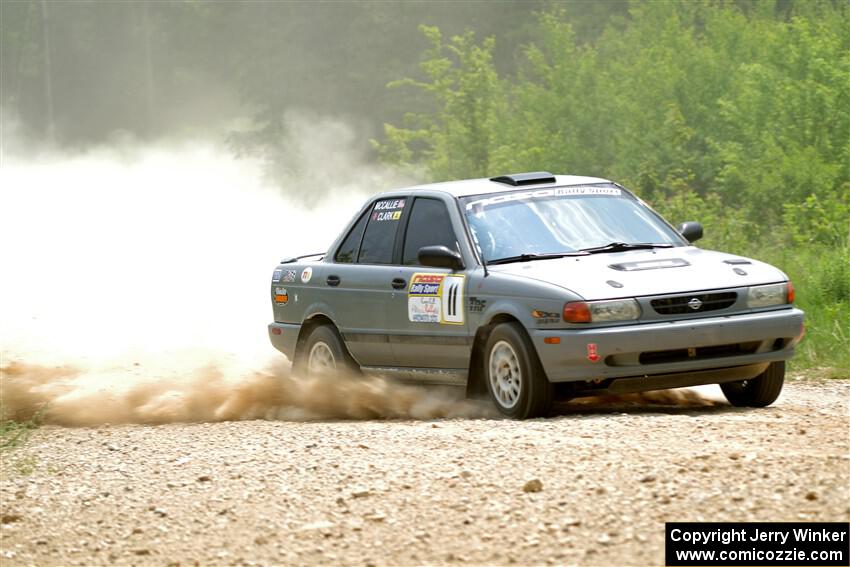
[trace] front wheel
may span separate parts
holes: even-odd
[[[783,387],[785,372],[785,361],[772,362],[763,373],[751,379],[720,384],[721,389],[729,402],[735,407],[764,407],[769,405],[777,399]]]
[[[521,326],[516,323],[504,323],[497,326],[491,333],[485,345],[484,360],[484,373],[489,394],[498,410],[505,415],[518,419],[541,416],[547,414],[551,408],[553,396],[553,387],[546,377],[533,346]]]

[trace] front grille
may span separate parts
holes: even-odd
[[[744,343],[738,343],[681,349],[675,349],[659,351],[652,351],[642,352],[639,356],[639,360],[640,364],[654,364],[685,361],[734,356],[738,355],[753,354],[758,348],[760,342],[746,342]]]
[[[656,299],[651,300],[651,305],[658,314],[666,315],[699,313],[718,310],[727,308],[733,305],[737,299],[737,292],[721,292],[717,293],[712,293],[676,296]]]

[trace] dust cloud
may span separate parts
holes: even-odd
[[[37,413],[45,423],[80,425],[245,419],[418,418],[483,415],[480,406],[443,391],[394,384],[377,378],[342,377],[303,380],[290,374],[288,361],[269,345],[266,326],[271,316],[269,285],[272,270],[281,257],[325,251],[368,194],[413,182],[366,163],[359,154],[348,152],[353,136],[344,124],[325,119],[313,123],[289,117],[290,149],[302,165],[280,183],[270,184],[261,160],[237,159],[226,148],[207,142],[182,142],[143,147],[128,140],[81,153],[3,147],[0,171],[0,266],[0,386],[2,418],[28,419]],[[324,192],[324,201],[311,208],[303,194]]]
[[[14,362],[0,368],[0,395],[4,419],[27,420],[35,418],[44,423],[68,426],[90,426],[127,423],[156,424],[183,422],[208,422],[259,419],[302,421],[326,419],[378,419],[495,418],[499,415],[488,401],[466,400],[457,388],[428,388],[395,383],[379,377],[342,374],[302,377],[294,375],[287,361],[280,359],[257,371],[243,367],[214,365],[178,372],[168,364],[147,369],[137,362],[133,366],[97,370],[60,366],[50,367]],[[702,392],[684,389],[579,398],[557,407],[555,413],[563,415],[592,412],[608,412],[645,406],[711,407],[721,403]]]
[[[306,420],[329,419],[377,419],[400,418],[429,419],[451,417],[485,417],[494,414],[487,404],[464,400],[460,393],[392,383],[378,377],[327,375],[306,378],[293,375],[287,363],[281,360],[259,371],[213,367],[201,368],[187,374],[169,375],[168,368],[151,372],[141,367],[95,372],[66,367],[42,367],[15,362],[2,369],[3,379],[1,388],[5,417],[20,420],[36,417],[42,422],[69,426],[86,426],[127,423],[158,424],[181,422],[206,422],[257,419]]]
[[[345,376],[305,379],[291,375],[288,361],[269,345],[266,326],[271,316],[269,285],[272,270],[281,257],[325,251],[368,194],[414,182],[372,165],[357,150],[351,129],[338,121],[289,116],[291,168],[272,185],[261,160],[237,158],[226,148],[209,142],[185,141],[146,146],[118,137],[111,145],[77,153],[3,145],[0,172],[0,371],[0,418],[26,419],[37,414],[45,422],[66,425],[93,425],[107,423],[156,423],[250,419],[338,419],[476,417],[495,415],[487,403],[468,401],[457,391],[403,385],[383,379]],[[318,202],[304,195],[322,195]]]

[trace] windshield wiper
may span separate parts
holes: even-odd
[[[589,253],[581,250],[576,252],[548,253],[526,253],[487,261],[487,266],[517,262],[525,262],[535,260],[549,259],[576,256],[583,256]]]
[[[670,248],[674,245],[666,243],[635,243],[613,242],[603,246],[580,249],[581,251],[591,254],[616,252],[634,250],[662,248]]]

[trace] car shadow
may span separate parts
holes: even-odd
[[[713,399],[689,390],[663,390],[622,395],[606,394],[555,402],[549,417],[558,417],[604,415],[620,414],[637,415],[661,414],[668,415],[712,415],[747,412],[751,409],[734,407],[726,402]]]

